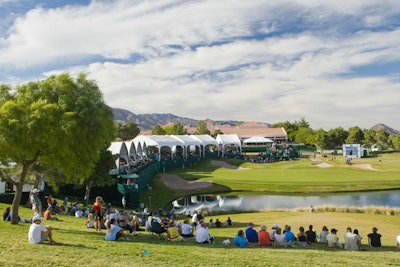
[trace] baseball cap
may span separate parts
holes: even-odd
[[[37,220],[42,221],[42,217],[38,215],[37,215],[33,217],[32,220],[33,222]]]

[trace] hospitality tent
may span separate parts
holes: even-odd
[[[227,151],[227,146],[233,146],[237,147],[239,154],[241,154],[241,142],[237,134],[218,134],[216,140],[218,143],[222,148],[222,157],[224,157],[224,156]]]
[[[253,136],[249,138],[244,140],[243,143],[243,144],[248,145],[254,144],[255,145],[262,145],[267,144],[274,143],[274,141],[270,139],[260,136]]]

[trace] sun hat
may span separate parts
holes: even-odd
[[[264,230],[268,229],[266,225],[262,225],[261,228],[263,230]]]
[[[276,228],[274,229],[279,228],[279,225],[278,224],[274,224],[272,228]]]
[[[42,221],[42,217],[38,215],[34,216],[32,219],[32,221],[36,221],[37,220]]]

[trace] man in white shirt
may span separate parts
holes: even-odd
[[[215,239],[209,234],[209,230],[205,221],[202,221],[200,227],[197,228],[196,233],[196,242],[199,243],[210,243]]]
[[[344,236],[344,242],[345,240],[344,249],[347,250],[359,250],[357,243],[357,240],[355,236],[352,232],[352,229],[349,227],[347,227],[347,231],[345,235]]]
[[[28,239],[29,243],[33,244],[37,244],[44,243],[44,241],[49,240],[51,244],[55,243],[52,237],[52,230],[50,226],[45,226],[41,225],[42,218],[37,215],[33,217],[31,226],[30,227],[28,234]]]

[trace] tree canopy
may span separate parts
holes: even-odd
[[[6,167],[11,161],[22,167],[17,178],[10,177],[0,168],[0,178],[14,184],[17,190],[13,202],[13,223],[17,223],[18,209],[21,199],[22,187],[29,172],[34,164],[39,162],[45,166],[51,166],[58,169],[65,177],[66,181],[79,179],[81,183],[90,176],[100,156],[100,150],[112,141],[114,132],[112,111],[104,102],[102,94],[95,82],[87,79],[86,75],[82,73],[75,79],[66,73],[57,76],[52,76],[45,80],[27,83],[18,86],[14,89],[3,84],[0,88],[0,148],[0,158]]]

